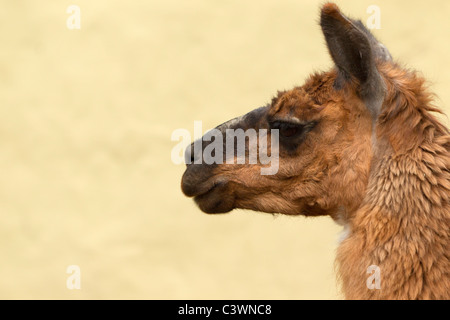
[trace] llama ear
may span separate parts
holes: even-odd
[[[361,98],[367,102],[367,105],[374,117],[378,116],[379,110],[382,104],[372,102],[378,99],[383,92],[383,83],[376,67],[375,59],[390,60],[390,53],[380,44],[376,40],[360,21],[356,22],[343,15],[335,4],[331,3],[327,3],[322,7],[320,23],[330,54],[338,69],[340,74],[340,79],[349,79],[353,78],[359,81],[357,91]]]

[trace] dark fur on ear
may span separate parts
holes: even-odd
[[[371,45],[372,51],[376,60],[385,61],[392,61],[392,57],[390,53],[386,47],[376,39],[372,33],[368,30],[360,20],[358,20],[348,19],[352,21],[354,25],[358,27],[359,29],[365,33],[369,40]]]
[[[378,72],[376,65],[377,59],[386,61],[392,59],[389,53],[364,26],[361,22],[352,20],[343,15],[334,3],[327,3],[322,7],[320,23],[331,56],[339,71],[337,86],[338,89],[341,83],[349,80],[353,78],[358,81],[358,86],[356,91],[365,102],[375,119],[378,116],[381,105],[380,100],[384,93],[384,88],[382,79]]]

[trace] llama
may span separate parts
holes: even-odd
[[[343,226],[346,233],[337,250],[336,267],[344,296],[348,299],[450,299],[450,132],[432,113],[441,111],[432,104],[432,96],[421,76],[396,64],[387,49],[358,21],[346,17],[334,3],[327,3],[321,8],[320,23],[328,50],[335,65],[330,71],[311,74],[302,86],[278,93],[268,105],[216,127],[225,137],[228,129],[268,129],[268,136],[278,129],[279,171],[272,175],[261,175],[259,170],[264,164],[188,164],[181,183],[182,190],[186,196],[193,197],[200,209],[207,213],[225,213],[237,208],[291,215],[320,216],[327,215]],[[373,265],[379,268],[382,282],[379,289],[367,285],[367,269]],[[202,156],[194,149],[195,142],[186,150],[192,161]],[[209,143],[201,140],[201,148],[205,148]]]

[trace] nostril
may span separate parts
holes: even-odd
[[[185,164],[187,165],[192,164],[194,163],[196,158],[195,154],[194,143],[193,143],[187,147],[185,151]]]
[[[203,151],[202,150],[204,146],[203,144],[203,140],[202,139],[198,139],[186,148],[185,153],[185,162],[187,165],[192,164],[201,164],[202,162],[202,155]]]
[[[192,163],[193,163],[193,155],[191,151],[191,145],[189,146],[185,149],[184,156],[185,160],[185,164],[188,165]]]

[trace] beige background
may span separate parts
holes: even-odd
[[[209,216],[201,213],[190,199],[184,197],[180,190],[180,179],[185,167],[171,163],[170,152],[177,143],[170,140],[173,129],[185,128],[193,132],[193,120],[202,120],[206,129],[267,103],[277,90],[299,85],[310,72],[332,66],[317,22],[319,1],[175,0],[147,1],[78,0],[70,1],[20,1],[0,0],[0,167],[2,179],[0,186],[0,298],[71,298],[201,299],[340,299],[333,269],[334,254],[340,228],[327,218],[279,217],[239,210],[229,215]],[[338,1],[345,12],[367,21],[367,6],[375,4],[381,8],[381,30],[374,31],[398,60],[423,72],[439,97],[438,104],[449,111],[450,101],[450,1]],[[67,8],[71,3],[81,7],[81,30],[69,30],[66,26]],[[81,268],[81,290],[68,290],[66,268],[73,263]]]

